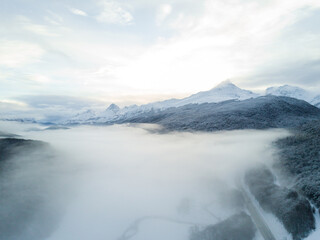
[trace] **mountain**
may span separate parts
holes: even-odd
[[[267,88],[265,93],[266,95],[285,96],[294,98],[304,100],[317,107],[320,108],[320,95],[315,95],[315,93],[311,92],[299,87],[287,85],[283,85],[283,86]]]
[[[228,80],[221,83],[215,87],[208,91],[205,91],[194,94],[186,98],[179,100],[175,105],[175,107],[191,104],[198,103],[196,104],[205,103],[210,103],[214,102],[215,103],[233,99],[238,100],[242,100],[259,97],[259,95],[250,91],[239,88]]]
[[[82,124],[87,123],[91,124],[96,123],[102,123],[121,119],[130,118],[137,116],[143,113],[146,113],[151,111],[155,112],[164,110],[170,108],[175,107],[173,108],[179,107],[190,104],[215,103],[233,99],[236,100],[242,100],[259,97],[259,95],[250,91],[242,89],[227,80],[221,83],[215,87],[208,91],[203,91],[182,99],[169,99],[164,101],[160,101],[142,105],[141,106],[133,105],[125,107],[121,109],[116,105],[112,104],[104,111],[99,111],[87,110],[74,116],[74,117],[62,123],[65,124]]]
[[[77,114],[70,119],[69,119],[62,123],[69,124],[79,124],[84,123],[90,119],[95,117],[97,113],[94,111],[90,109],[83,112]]]
[[[298,99],[304,100],[310,103],[313,98],[313,94],[308,91],[307,91],[304,89],[299,87],[287,85],[282,85],[284,86],[275,87],[271,87],[266,89],[266,95],[270,95],[281,96],[290,97]]]
[[[320,95],[315,96],[313,99],[312,99],[310,103],[319,108],[320,108]]]
[[[101,123],[115,119],[120,111],[120,107],[115,104],[111,104],[108,108],[103,111],[95,111],[90,109],[85,111],[81,113],[76,114],[75,116],[68,120],[63,122],[65,124],[75,124],[94,123]]]
[[[191,104],[176,108],[171,108],[160,111],[152,111],[130,118],[118,120],[110,123],[156,123],[162,125],[165,129],[170,131],[175,130],[180,131],[187,130],[208,131],[246,129],[288,128],[295,127],[312,120],[320,118],[320,109],[304,101],[292,98],[268,95],[256,98],[247,99],[242,101],[232,100],[216,103]]]
[[[115,104],[111,104],[106,110],[105,112],[111,112],[115,114],[115,113],[119,112],[120,108],[120,107]]]
[[[115,104],[111,104],[105,111],[97,113],[96,116],[95,120],[99,122],[103,122],[116,117],[117,115],[120,111],[120,107]]]
[[[189,104],[193,104],[210,103],[215,102],[215,103],[233,99],[240,100],[244,100],[246,99],[258,97],[259,95],[250,91],[242,89],[238,87],[228,80],[222,82],[215,87],[208,91],[203,91],[182,99],[171,99],[159,102],[156,102],[144,105],[141,107],[146,107],[150,109],[152,108],[156,109],[160,109],[162,110],[171,107],[178,107],[183,106]]]
[[[171,108],[177,108],[189,105],[190,104],[217,103],[224,102],[230,100],[236,100],[236,102],[258,98],[259,94],[254,93],[248,90],[242,89],[231,82],[227,80],[219,84],[215,87],[208,91],[202,91],[182,99],[170,99],[163,101],[155,102],[139,106],[135,105],[125,107],[121,109],[113,103],[106,110],[101,112],[89,110],[77,115],[73,118],[63,123],[66,124],[89,124],[114,122],[129,121],[142,116],[153,115],[162,114],[164,110],[168,110],[170,112],[174,112],[176,110],[169,110]],[[316,106],[320,107],[320,95],[314,98],[310,92],[299,87],[287,85],[284,85],[279,87],[270,87],[265,91],[266,96],[281,96],[304,100]]]
[[[115,104],[112,104],[107,108],[103,110],[97,109],[88,109],[82,112],[76,114],[72,117],[65,116],[65,117],[58,119],[54,119],[46,117],[44,119],[35,121],[34,119],[31,121],[40,123],[65,125],[74,124],[100,124],[118,121],[123,121],[126,119],[132,119],[146,113],[151,112],[152,115],[168,109],[182,107],[191,104],[218,103],[230,100],[244,101],[250,99],[258,98],[260,95],[251,91],[240,88],[228,80],[219,84],[210,90],[197,93],[181,99],[175,99],[175,98],[162,101],[154,102],[138,106],[139,105],[132,105],[121,108]],[[312,93],[299,87],[287,85],[276,87],[271,87],[265,90],[265,94],[268,95],[289,97],[304,100],[320,108],[320,95],[316,96]],[[3,117],[2,119],[7,120],[30,122],[31,120],[24,118]]]

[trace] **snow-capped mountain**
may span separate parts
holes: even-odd
[[[133,118],[144,113],[156,113],[171,108],[175,108],[190,104],[213,103],[217,103],[229,100],[233,100],[242,101],[248,99],[260,97],[260,95],[251,91],[240,88],[228,80],[219,84],[210,90],[197,93],[182,99],[170,99],[163,101],[154,102],[138,106],[139,105],[132,105],[121,108],[115,104],[112,104],[107,108],[103,110],[95,109],[88,109],[75,115],[72,117],[66,117],[60,120],[55,120],[51,122],[47,120],[44,122],[48,123],[48,122],[56,124],[90,124],[111,122],[118,121],[125,121],[126,119]],[[298,99],[304,100],[320,108],[320,95],[316,96],[313,93],[299,87],[287,85],[282,85],[284,86],[271,87],[265,90],[265,95],[270,95],[290,97]],[[41,122],[41,120],[37,122]]]
[[[203,91],[182,99],[169,99],[164,101],[160,101],[142,105],[141,106],[133,105],[125,107],[121,109],[115,104],[111,104],[106,110],[101,112],[99,111],[88,110],[82,113],[77,114],[77,115],[64,123],[101,123],[121,119],[130,118],[142,113],[147,112],[164,110],[173,107],[178,107],[190,104],[215,103],[233,99],[236,100],[243,100],[258,97],[259,95],[250,91],[242,89],[227,80],[221,83],[215,87],[208,91]]]
[[[228,80],[222,82],[215,87],[208,91],[203,91],[182,99],[171,99],[159,102],[149,103],[151,104],[142,105],[141,107],[157,109],[165,109],[171,107],[178,107],[183,106],[189,104],[214,103],[215,103],[233,99],[238,100],[243,100],[258,97],[259,95],[250,91],[242,89],[238,87]]]
[[[311,102],[314,96],[313,94],[306,90],[299,87],[287,85],[282,85],[284,86],[275,87],[271,87],[266,89],[266,95],[284,96],[304,100],[308,102]]]
[[[91,118],[94,118],[95,117],[97,113],[94,111],[90,109],[88,110],[87,110],[83,112],[76,114],[75,116],[68,120],[68,122],[76,122],[74,123],[78,122],[81,122],[85,120],[87,120]]]
[[[85,111],[81,113],[76,114],[75,116],[68,120],[63,123],[66,123],[70,124],[85,123],[100,123],[112,120],[115,118],[120,111],[120,107],[115,104],[111,104],[108,108],[103,111],[95,111],[90,109]]]
[[[320,95],[316,95],[314,92],[308,91],[302,88],[294,86],[286,85],[282,85],[284,86],[275,87],[271,87],[266,89],[266,95],[285,96],[303,100],[308,102],[313,105],[319,108],[320,108]]]
[[[259,97],[259,95],[248,90],[245,90],[238,87],[228,80],[220,83],[220,84],[208,91],[205,91],[194,94],[186,98],[180,100],[174,105],[177,106],[181,106],[193,103],[198,103],[196,104],[205,103],[215,103],[233,99],[238,100],[242,100]]]

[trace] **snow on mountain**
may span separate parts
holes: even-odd
[[[83,112],[77,114],[68,121],[71,121],[80,122],[96,116],[96,112],[94,110],[88,109],[90,110],[87,110]]]
[[[266,95],[284,96],[304,100],[310,103],[312,103],[311,102],[313,98],[313,94],[306,90],[299,87],[287,85],[282,85],[284,86],[275,87],[271,87],[266,89]]]
[[[115,119],[120,111],[120,107],[115,104],[111,104],[108,108],[103,111],[95,111],[90,109],[83,112],[77,114],[73,117],[65,122],[63,122],[69,124],[88,123],[102,123],[111,120]]]
[[[118,112],[119,114],[120,108],[120,107],[115,104],[111,104],[106,110],[97,114],[96,117],[101,118],[109,118],[115,116]]]
[[[170,99],[162,101],[154,102],[147,104],[142,105],[140,106],[141,108],[146,110],[157,109],[163,110],[172,107],[176,107],[176,105],[182,100],[178,99],[173,99],[175,98],[171,99]]]
[[[104,111],[98,111],[88,110],[82,113],[78,114],[66,123],[100,123],[133,117],[145,112],[165,110],[171,107],[178,107],[183,106],[188,104],[215,103],[233,99],[236,100],[243,100],[258,97],[259,95],[247,90],[242,89],[238,87],[229,81],[225,81],[208,91],[203,91],[182,99],[169,99],[164,101],[160,101],[142,105],[141,106],[133,105],[125,107],[121,109],[116,105],[112,104]]]
[[[202,104],[198,105],[194,104],[187,105],[176,108],[170,108],[159,112],[153,111],[143,113],[132,118],[122,119],[115,123],[154,123],[162,125],[167,130],[177,131],[184,130],[209,131],[224,130],[247,129],[253,128],[258,129],[290,127],[296,127],[307,121],[312,120],[319,119],[320,115],[320,109],[317,108],[302,100],[286,97],[269,95],[256,98],[247,99],[242,101],[232,100],[215,103]]]
[[[259,97],[259,95],[250,91],[242,89],[238,87],[228,80],[220,83],[220,84],[208,91],[203,91],[192,95],[186,98],[179,100],[175,105],[176,107],[194,103],[200,104],[203,103],[215,103],[233,99],[236,100],[242,100]]]
[[[189,104],[214,103],[215,103],[233,99],[236,100],[243,100],[258,97],[259,95],[250,91],[242,89],[238,87],[228,80],[227,80],[220,83],[220,84],[208,91],[203,91],[182,99],[171,99],[159,102],[156,102],[140,106],[143,107],[163,110],[170,107],[178,107],[183,106]]]
[[[169,100],[155,102],[139,106],[135,105],[127,106],[120,109],[117,105],[111,104],[105,111],[98,111],[88,110],[82,113],[78,114],[74,117],[66,122],[67,124],[74,123],[103,123],[112,121],[123,120],[135,117],[143,113],[163,111],[172,107],[179,107],[190,104],[213,103],[217,103],[229,100],[236,100],[240,101],[259,97],[260,95],[248,90],[242,89],[238,87],[228,80],[223,82],[222,82],[210,90],[197,93],[182,99],[167,99]],[[306,90],[299,87],[287,85],[276,87],[271,87],[266,90],[265,95],[271,95],[289,97],[304,100],[316,106],[320,107],[320,95],[314,97],[314,94]]]
[[[319,108],[320,108],[320,95],[315,96],[313,99],[312,99],[310,103]]]
[[[163,101],[154,102],[138,106],[139,105],[132,105],[121,108],[115,104],[112,104],[107,108],[103,110],[99,109],[88,109],[70,117],[67,115],[63,118],[57,119],[47,118],[36,122],[41,122],[57,124],[90,124],[123,121],[130,118],[131,119],[136,117],[143,113],[156,113],[171,108],[176,108],[190,104],[213,103],[223,102],[229,100],[234,100],[241,101],[262,96],[251,91],[239,88],[231,82],[229,80],[222,82],[210,90],[199,92],[188,97],[180,99],[170,99]],[[282,85],[284,86],[271,87],[265,90],[265,95],[271,95],[289,97],[304,100],[320,108],[320,95],[315,96],[313,93],[299,87],[287,85]],[[17,118],[5,118],[11,120],[17,120]],[[24,117],[20,119],[24,122]]]

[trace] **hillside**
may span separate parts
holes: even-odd
[[[317,108],[304,101],[286,97],[279,97],[270,95],[241,101],[233,100],[215,103],[191,104],[177,108],[172,108],[161,111],[151,111],[147,113],[143,113],[135,117],[122,119],[110,123],[154,123],[162,125],[166,130],[187,130],[208,131],[246,129],[288,128],[296,127],[311,120],[320,119],[320,109]]]
[[[314,121],[297,128],[294,135],[277,141],[276,144],[279,150],[279,158],[276,164],[277,169],[278,169],[290,179],[289,184],[294,185],[296,189],[297,189],[310,199],[319,209],[320,207],[320,174],[319,176],[320,168],[320,135],[319,137],[320,129],[320,121]]]

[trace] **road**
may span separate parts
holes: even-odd
[[[244,188],[240,187],[243,197],[245,201],[246,208],[247,208],[251,216],[251,217],[255,224],[258,229],[265,240],[276,240],[276,239],[270,229],[261,215],[257,209],[248,195],[248,194]]]

